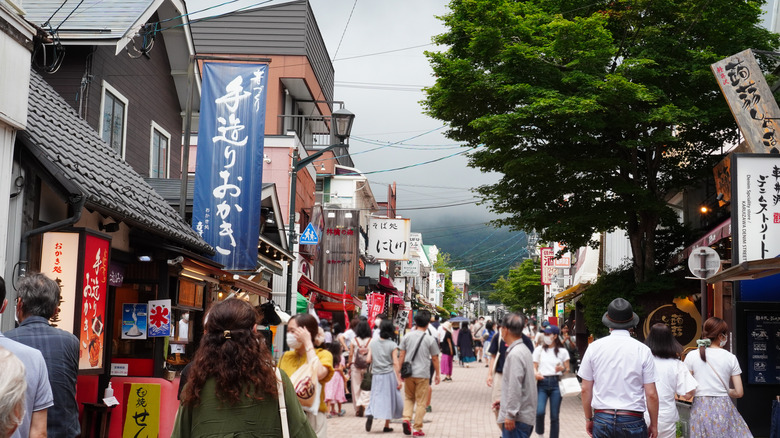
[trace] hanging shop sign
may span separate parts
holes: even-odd
[[[123,303],[122,320],[122,339],[147,339],[147,325],[148,305],[145,303]]]
[[[780,255],[780,156],[773,154],[735,154],[732,163],[733,196],[732,209],[732,221],[735,227],[733,232],[736,255],[736,263],[755,260],[774,258]]]
[[[262,184],[262,164],[264,139],[267,72],[268,66],[264,64],[205,62],[203,66],[203,75],[194,195],[193,216],[193,227],[204,240],[216,249],[214,260],[224,265],[227,270],[253,270],[257,264],[257,245],[260,227]]]
[[[561,257],[554,259],[554,268],[571,268],[571,254],[569,251],[565,251],[566,247],[562,244],[558,242],[554,242],[554,256],[560,251],[564,251]]]
[[[166,299],[164,300],[153,300],[149,301],[148,314],[148,337],[160,337],[171,336],[171,318],[172,314],[171,309],[171,299]]]
[[[83,229],[73,229],[73,231],[44,233],[42,244],[41,271],[58,283],[61,289],[61,304],[54,323],[58,327],[74,333],[79,339],[79,370],[83,372],[102,372],[104,356],[104,330],[105,326],[109,263],[110,237]]]
[[[554,251],[552,247],[541,247],[540,250],[541,274],[541,285],[550,285],[551,283],[553,273],[555,269],[554,264]]]
[[[711,68],[722,92],[752,153],[778,153],[778,139],[780,128],[777,121],[780,116],[780,109],[777,104],[752,51],[749,49],[712,64]]]
[[[668,326],[672,334],[679,343],[685,348],[696,346],[696,340],[700,338],[701,334],[701,315],[696,305],[689,298],[674,298],[671,304],[665,304],[658,307],[650,312],[644,322],[643,327],[644,337],[647,337],[652,326],[657,323],[662,323]]]
[[[159,436],[160,413],[160,405],[161,385],[148,383],[125,383],[124,388],[125,401],[124,399],[125,418],[122,438],[129,438],[144,437],[151,438],[155,438]]]
[[[385,305],[385,294],[380,294],[375,293],[368,296],[368,302],[369,303],[368,310],[368,321],[373,330],[373,328],[375,319],[377,315],[384,313]]]
[[[411,219],[405,218],[398,219],[382,218],[375,218],[371,217],[369,221],[368,241],[367,254],[381,260],[409,260]]]
[[[423,254],[422,241],[422,233],[410,233],[409,240],[409,248],[412,254],[420,256]]]

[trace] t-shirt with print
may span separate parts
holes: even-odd
[[[385,374],[394,371],[392,355],[394,351],[398,346],[393,340],[379,338],[379,340],[372,340],[369,345],[371,351],[372,361],[372,374]]]
[[[412,363],[412,378],[423,378],[427,379],[431,377],[430,365],[432,356],[440,355],[439,345],[436,338],[428,335],[426,331],[414,330],[406,335],[402,340],[400,349],[406,352],[405,361]],[[415,356],[415,352],[418,348],[417,345],[420,341],[420,336],[425,336],[420,344],[419,351]]]

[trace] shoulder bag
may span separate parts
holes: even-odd
[[[427,333],[423,333],[419,340],[414,353],[410,361],[404,361],[401,367],[400,373],[402,378],[408,378],[412,376],[412,362],[415,358],[419,350],[421,344],[424,338]]]
[[[706,362],[710,367],[718,379],[724,386],[727,391],[727,396],[728,394],[730,389],[729,385],[726,384],[717,372],[710,362]]]
[[[361,391],[371,391],[372,383],[372,365],[369,364],[369,365],[364,374],[362,381],[361,380],[360,387]]]
[[[281,420],[281,425],[283,434],[283,438],[289,438],[289,427],[287,413],[286,403],[284,393],[284,389],[282,383],[282,378],[280,372],[276,367],[275,372],[277,380],[277,386],[279,409]]]

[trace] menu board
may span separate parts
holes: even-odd
[[[780,312],[766,311],[747,311],[745,315],[747,320],[746,332],[747,338],[747,366],[748,384],[780,384]]]

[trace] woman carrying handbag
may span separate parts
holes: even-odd
[[[729,328],[725,321],[714,316],[704,321],[702,339],[697,341],[698,351],[692,351],[687,354],[684,362],[698,383],[690,413],[690,438],[722,437],[737,438],[752,437],[750,430],[732,402],[729,398],[740,398],[744,395],[741,377],[741,369],[735,356],[723,348],[728,341]],[[734,388],[729,388],[729,380]]]
[[[215,304],[208,313],[203,338],[194,358],[187,383],[182,391],[182,402],[175,420],[172,438],[194,438],[218,436],[231,436],[316,438],[297,399],[296,394],[288,375],[274,367],[270,352],[254,328],[259,316],[251,304],[239,299],[231,298]]]

